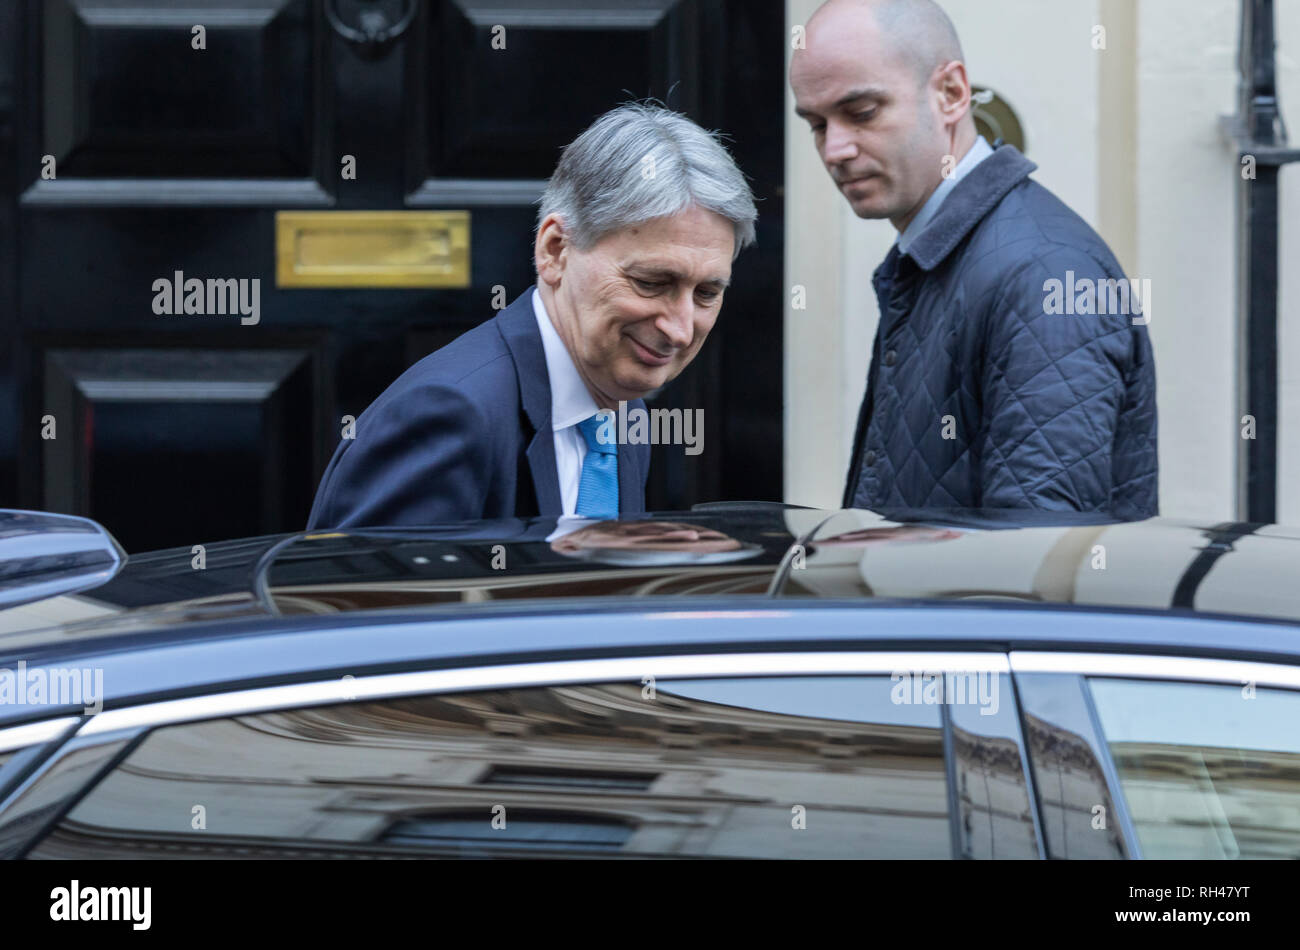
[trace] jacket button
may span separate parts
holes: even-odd
[[[884,354],[884,364],[887,366],[893,366],[897,360],[897,354],[895,350],[891,349]]]
[[[872,450],[868,450],[864,457],[865,464],[869,467],[874,465],[876,460],[876,453]]]

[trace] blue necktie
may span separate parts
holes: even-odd
[[[617,517],[619,510],[619,500],[617,462],[617,446],[614,441],[604,442],[597,438],[603,415],[598,413],[576,424],[587,445],[580,477],[576,509],[576,514],[594,517]]]

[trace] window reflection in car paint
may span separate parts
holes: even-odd
[[[537,855],[948,858],[952,852],[940,710],[890,705],[888,677],[821,677],[816,682],[818,701],[804,716],[790,703],[801,687],[787,683],[777,711],[738,703],[735,691],[726,704],[688,694],[688,686],[664,682],[650,695],[642,683],[564,686],[416,697],[254,715],[159,728],[81,802],[31,856],[264,856],[294,854]],[[749,680],[759,698],[772,689],[769,680]],[[856,704],[871,714],[839,718]]]

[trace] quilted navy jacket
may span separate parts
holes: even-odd
[[[1002,508],[1102,511],[1128,521],[1157,515],[1157,421],[1153,357],[1144,318],[1136,304],[1124,312],[1117,286],[1100,282],[1123,280],[1122,269],[1100,236],[1053,194],[1027,177],[1037,167],[1012,146],[1002,145],[959,182],[905,255],[895,246],[873,277],[881,312],[865,397],[858,421],[844,504],[851,507]],[[1105,303],[1091,307],[1082,289],[1091,286]],[[1073,289],[1078,306],[1064,306],[1062,297]],[[1065,310],[1105,309],[1109,313],[1061,313]],[[1061,293],[1051,298],[1052,281],[1061,281]]]

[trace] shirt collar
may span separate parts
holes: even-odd
[[[982,136],[977,135],[976,141],[957,165],[949,177],[944,178],[916,216],[897,239],[900,253],[906,253],[912,242],[919,236],[934,217],[949,194],[957,185],[959,181],[987,157],[993,154],[993,149]]]
[[[552,430],[557,431],[572,426],[595,414],[599,409],[578,372],[567,348],[552,323],[538,290],[534,289],[532,303],[542,340],[550,385]]]

